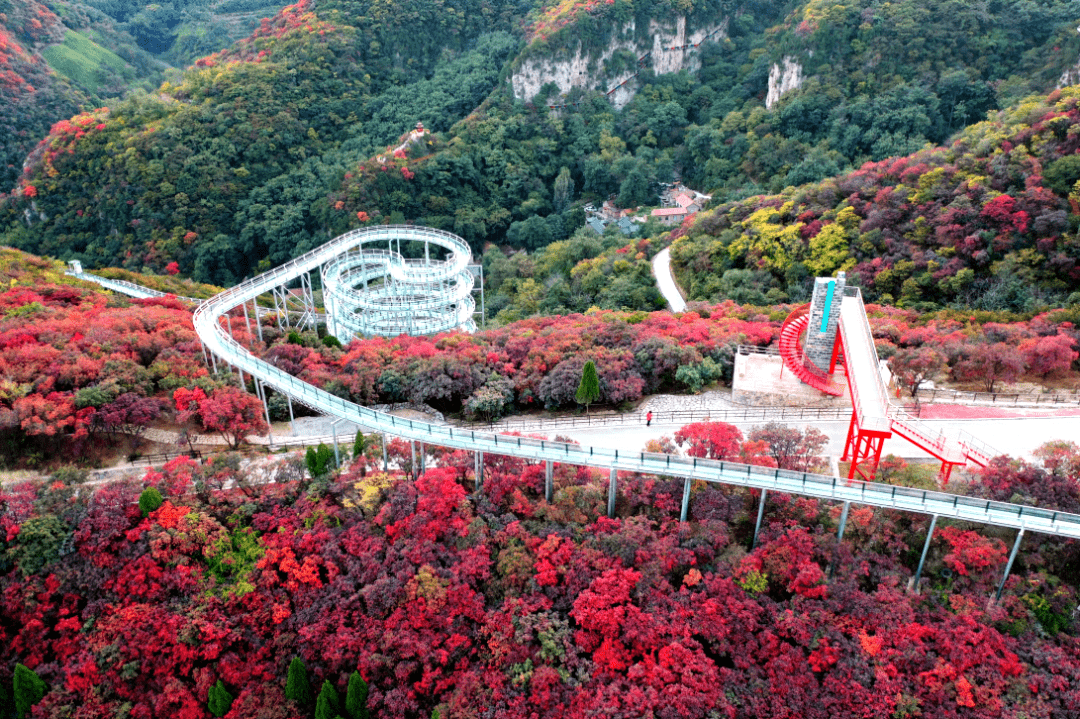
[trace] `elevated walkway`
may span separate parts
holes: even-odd
[[[234,341],[219,320],[231,308],[334,258],[348,243],[334,241],[222,293],[197,308],[193,319],[197,333],[208,350],[284,395],[326,414],[351,421],[370,429],[407,439],[476,452],[491,452],[536,461],[556,462],[609,469],[612,475],[609,498],[609,513],[614,509],[615,471],[620,470],[684,478],[684,514],[692,480],[722,483],[954,518],[1006,527],[1023,528],[1063,537],[1080,538],[1080,515],[977,499],[941,492],[924,491],[865,481],[839,482],[835,477],[678,456],[589,447],[548,440],[536,440],[467,430],[402,419],[357,405],[304,382],[255,357]]]
[[[842,482],[831,476],[672,455],[618,450],[487,433],[399,418],[352,403],[307,383],[251,355],[232,338],[220,319],[234,308],[333,259],[349,245],[335,240],[264,274],[244,282],[204,302],[194,313],[193,322],[197,333],[207,350],[283,395],[332,417],[348,420],[371,430],[406,439],[482,453],[488,452],[530,460],[610,469],[609,513],[613,512],[617,470],[684,478],[683,516],[684,520],[692,479],[905,511],[1016,529],[1035,531],[1064,538],[1080,539],[1080,515],[1002,502],[994,502],[953,494],[864,481]]]

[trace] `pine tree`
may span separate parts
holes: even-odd
[[[319,471],[320,475],[324,475],[328,474],[336,468],[334,449],[320,442],[316,453]]]
[[[210,687],[208,694],[208,703],[209,711],[216,717],[224,716],[230,709],[233,702],[234,698],[225,688],[220,678],[216,683]]]
[[[307,674],[305,665],[300,658],[296,656],[289,665],[285,696],[302,706],[310,705],[314,700],[313,692]]]
[[[350,675],[348,686],[345,705],[347,719],[368,719],[369,715],[366,707],[366,703],[368,694],[368,685],[357,670]]]
[[[47,690],[47,685],[34,671],[19,663],[15,667],[13,686],[14,690],[14,699],[16,716],[20,719],[29,715],[31,707],[41,701]]]
[[[581,380],[575,396],[577,403],[586,405],[587,413],[590,405],[600,397],[598,376],[594,362],[590,360],[585,363],[583,368]]]
[[[317,699],[315,714],[315,719],[334,719],[338,716],[339,710],[339,698],[337,692],[333,686],[329,681],[324,681]]]
[[[148,487],[141,493],[138,503],[143,516],[145,517],[162,506],[163,502],[162,496],[157,488],[153,487]]]

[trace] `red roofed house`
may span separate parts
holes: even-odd
[[[700,205],[695,200],[685,193],[680,193],[675,199],[676,205],[684,209],[689,213],[693,213],[700,210]]]
[[[687,209],[683,207],[666,208],[656,209],[651,212],[651,216],[658,218],[661,223],[667,225],[681,223],[689,213]]]

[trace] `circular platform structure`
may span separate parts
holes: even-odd
[[[472,258],[468,244],[456,235],[431,228],[411,226],[381,226],[355,230],[335,239],[332,243],[339,250],[334,258],[320,266],[327,331],[345,344],[355,336],[425,335],[454,330],[475,331],[473,289],[475,278],[468,268]],[[421,245],[423,257],[404,257],[402,246],[419,256]]]

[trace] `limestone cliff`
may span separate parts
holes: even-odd
[[[804,79],[802,66],[795,57],[785,56],[779,64],[773,64],[770,69],[766,102],[766,107],[771,108],[785,93],[801,87]]]
[[[727,19],[708,24],[688,32],[686,17],[680,16],[669,22],[650,19],[646,42],[638,39],[634,20],[630,21],[614,32],[608,44],[599,51],[584,51],[580,43],[558,56],[526,56],[513,71],[510,79],[515,97],[526,100],[535,96],[546,83],[554,83],[563,95],[576,87],[611,92],[610,99],[618,109],[632,98],[638,87],[632,79],[637,67],[626,67],[626,63],[617,63],[618,69],[612,70],[612,61],[618,52],[631,53],[659,75],[685,69],[692,72],[700,68],[700,58],[696,48],[703,42],[720,40],[726,37]]]

